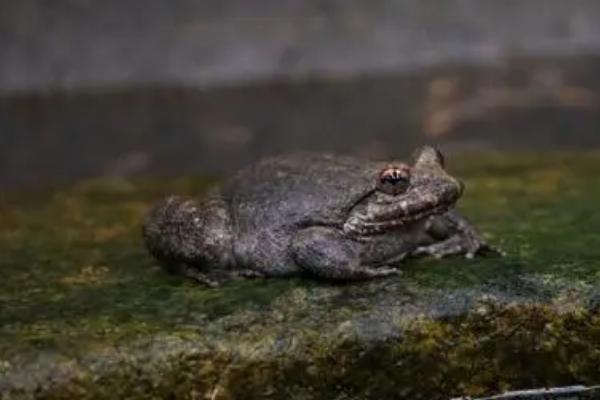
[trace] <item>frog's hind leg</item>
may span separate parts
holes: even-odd
[[[210,286],[215,286],[233,263],[232,242],[232,237],[230,229],[230,217],[223,201],[217,195],[200,201],[173,196],[166,199],[150,211],[145,218],[143,226],[143,234],[146,245],[151,254],[168,270],[185,276]]]
[[[296,264],[304,271],[323,279],[343,281],[360,280],[399,274],[399,269],[383,267],[377,268],[360,265],[360,252],[357,243],[350,241],[335,229],[323,227],[313,227],[302,230],[294,236],[292,244],[292,256]]]

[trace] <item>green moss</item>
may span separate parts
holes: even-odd
[[[487,236],[510,254],[504,258],[408,260],[402,277],[349,285],[334,285],[298,279],[235,281],[213,291],[164,273],[146,253],[139,237],[141,217],[150,204],[166,193],[201,194],[214,181],[198,179],[131,182],[123,180],[84,182],[72,187],[40,193],[5,193],[0,196],[0,305],[0,391],[25,399],[34,393],[41,398],[147,398],[150,392],[157,398],[290,398],[295,399],[436,398],[462,394],[479,395],[515,388],[563,384],[600,382],[600,317],[598,312],[600,279],[600,212],[600,154],[536,154],[509,155],[493,153],[452,158],[450,170],[465,181],[468,188],[460,207]]]

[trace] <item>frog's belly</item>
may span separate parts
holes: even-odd
[[[298,274],[301,270],[294,260],[290,251],[290,246],[293,235],[285,229],[263,229],[252,232],[247,232],[239,236],[235,242],[234,249],[237,266],[257,271],[267,276],[286,276]],[[427,240],[427,236],[422,230],[420,226],[416,226],[409,230],[398,231],[370,237],[366,240],[357,240],[347,237],[340,230],[340,239],[349,241],[357,249],[360,256],[358,263],[367,266],[391,265],[399,262],[410,252]]]

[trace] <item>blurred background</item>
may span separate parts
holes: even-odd
[[[583,149],[600,146],[600,2],[596,0],[453,0],[441,1],[343,0],[52,0],[4,0],[0,5],[0,187],[32,187],[64,184],[81,178],[107,176],[161,176],[225,174],[263,155],[298,150],[318,150],[344,152],[373,158],[404,157],[418,144],[432,143],[451,153],[496,149],[509,151]]]

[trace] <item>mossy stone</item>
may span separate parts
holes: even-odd
[[[488,153],[451,158],[449,170],[466,181],[467,190],[459,207],[490,240],[508,252],[508,257],[407,261],[403,276],[353,284],[337,285],[300,279],[238,280],[212,290],[163,272],[145,252],[140,239],[140,219],[147,208],[162,195],[173,193],[199,195],[215,181],[197,178],[168,181],[137,181],[119,180],[89,181],[61,189],[0,194],[0,399],[103,399],[176,399],[433,399],[464,395],[481,396],[514,389],[600,382],[600,217],[600,153],[497,154]]]

